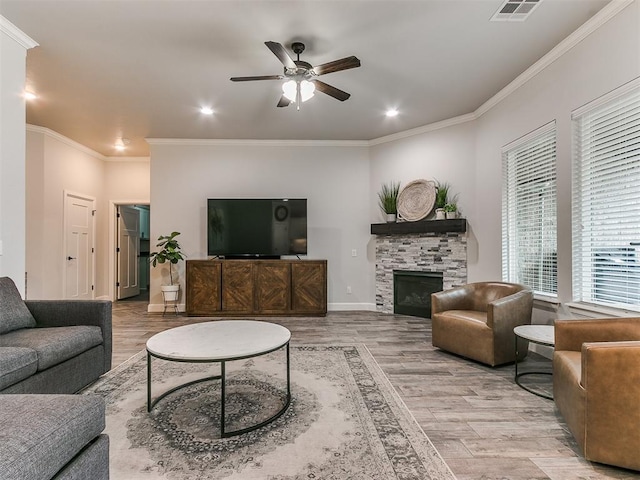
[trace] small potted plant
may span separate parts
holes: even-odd
[[[392,182],[388,184],[383,184],[381,189],[378,193],[379,203],[380,208],[386,215],[386,221],[390,223],[397,221],[397,199],[400,187],[400,182]]]
[[[447,205],[448,201],[450,186],[447,182],[440,182],[436,181],[436,194],[435,205],[436,209],[435,211],[437,220],[445,219],[445,206]]]
[[[149,261],[155,268],[158,263],[163,264],[169,261],[169,271],[170,285],[161,285],[164,301],[177,301],[179,290],[179,284],[174,285],[173,280],[173,275],[172,270],[174,265],[186,257],[181,251],[181,247],[175,238],[181,233],[173,231],[170,235],[159,236],[157,246],[161,250],[150,253]]]
[[[453,219],[457,218],[457,204],[455,203],[447,203],[444,208],[446,215],[446,219]]]

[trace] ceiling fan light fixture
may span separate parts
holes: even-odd
[[[314,96],[315,88],[315,84],[312,82],[306,80],[302,80],[300,85],[301,89],[301,97],[303,102],[307,101],[308,100]]]
[[[315,88],[315,83],[305,80],[301,80],[300,83],[300,87],[301,101],[304,102],[308,100],[314,96]],[[289,80],[283,84],[282,88],[284,96],[292,102],[296,102],[297,91],[298,83],[294,80]]]

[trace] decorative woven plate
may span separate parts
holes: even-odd
[[[431,211],[435,205],[436,191],[435,182],[421,179],[410,182],[406,185],[398,195],[397,204],[397,210],[400,218],[407,221],[416,221],[425,218]]]

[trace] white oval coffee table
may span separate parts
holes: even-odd
[[[289,343],[291,336],[290,331],[282,326],[268,322],[244,320],[229,320],[198,323],[174,328],[159,333],[151,337],[146,343],[147,357],[147,409],[149,413],[157,403],[169,394],[193,384],[214,379],[221,379],[221,437],[224,438],[248,432],[259,428],[275,420],[286,411],[291,401],[290,380],[290,366]],[[287,392],[285,402],[282,408],[272,416],[256,425],[233,431],[225,431],[225,420],[226,362],[255,357],[273,352],[286,346],[286,362]],[[220,375],[203,378],[180,385],[162,394],[153,401],[151,396],[152,378],[151,361],[152,357],[168,361],[194,363],[220,363]]]

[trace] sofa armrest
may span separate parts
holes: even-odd
[[[467,285],[454,288],[444,291],[431,294],[431,300],[432,314],[439,313],[450,310],[470,310],[472,306],[472,294],[471,287]]]
[[[606,342],[584,343],[581,350],[582,354],[581,382],[585,390],[586,397],[585,410],[585,456],[589,459],[633,469],[640,469],[640,436],[638,432],[640,425],[640,347],[640,341],[633,342]]]
[[[640,340],[640,318],[634,317],[632,318],[606,318],[598,319],[556,320],[554,324],[555,326],[555,349],[560,350],[581,351],[582,344],[586,342],[605,342],[628,341]]]
[[[105,372],[111,370],[112,354],[112,301],[103,300],[26,300],[25,304],[35,318],[37,327],[54,327],[84,325],[99,326],[102,331],[105,353]]]
[[[533,291],[525,289],[489,303],[487,311],[487,325],[497,334],[513,335],[513,329],[517,326],[531,323],[533,303]]]

